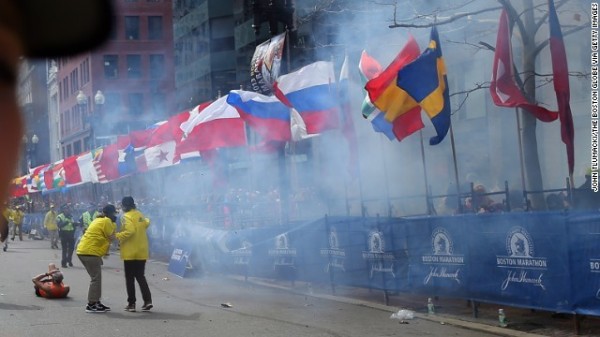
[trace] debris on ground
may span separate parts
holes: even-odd
[[[227,302],[228,303],[221,303],[221,306],[225,308],[232,308],[232,307],[231,303]]]
[[[410,310],[408,310],[402,309],[397,312],[392,314],[390,317],[390,319],[397,319],[401,321],[409,320],[414,319],[414,312]]]

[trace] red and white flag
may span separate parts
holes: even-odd
[[[244,122],[235,108],[227,103],[227,95],[226,95],[209,104],[202,104],[190,111],[188,118],[180,124],[180,129],[184,134],[184,138],[177,146],[177,157],[189,157],[189,153],[199,153],[224,147],[232,147],[245,146],[247,142]]]
[[[63,163],[65,174],[65,178],[67,186],[73,186],[88,182],[96,183],[99,182],[97,172],[93,163],[92,152],[87,152],[80,155],[72,156],[65,159]]]
[[[507,12],[503,10],[500,18],[494,59],[492,73],[492,80],[490,86],[490,93],[495,105],[503,107],[518,107],[528,111],[541,121],[548,122],[555,121],[558,117],[558,113],[553,111],[548,110],[533,103],[529,103],[515,82],[515,77],[513,67],[512,50],[508,16]]]

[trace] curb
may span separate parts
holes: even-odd
[[[503,328],[485,324],[462,320],[461,318],[445,315],[428,315],[415,312],[414,318],[451,325],[471,330],[478,331],[509,337],[546,337],[546,335],[542,335],[513,330],[509,328]],[[249,276],[247,280],[242,276],[232,275],[228,275],[229,278],[238,281],[251,283],[255,285],[260,286],[277,289],[316,298],[367,307],[387,312],[393,313],[397,312],[398,308],[361,300],[345,297],[333,295],[309,293],[297,290],[291,287],[281,285],[268,282],[263,279],[251,278]]]

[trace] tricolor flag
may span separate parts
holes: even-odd
[[[227,103],[236,109],[243,120],[258,134],[266,141],[287,141],[291,139],[290,122],[291,118],[290,113],[290,108],[286,106],[274,96],[267,96],[254,92],[238,90],[232,90],[227,96]]]
[[[296,71],[279,77],[274,86],[274,91],[277,98],[286,105],[297,110],[304,121],[306,128],[308,134],[315,134],[332,129],[336,129],[339,125],[338,117],[339,115],[339,107],[337,97],[337,90],[335,86],[335,79],[334,68],[332,62],[319,61],[303,67]]]
[[[69,157],[64,160],[63,165],[65,172],[65,178],[67,186],[73,186],[89,182],[96,183],[98,182],[98,176],[93,164],[92,152],[87,152],[79,155]]]

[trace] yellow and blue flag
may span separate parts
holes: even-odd
[[[429,46],[419,57],[398,71],[397,86],[402,89],[417,102],[428,115],[432,122],[438,135],[430,139],[430,145],[437,145],[443,140],[449,130],[451,113],[446,68],[442,55],[441,45],[436,27],[432,27]]]

